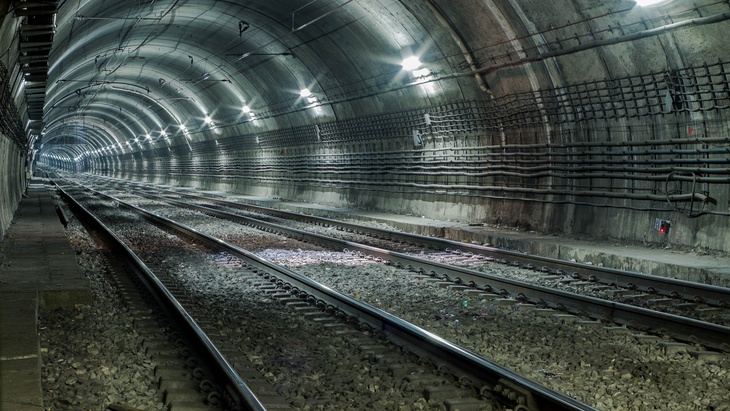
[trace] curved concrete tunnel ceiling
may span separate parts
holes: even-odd
[[[727,3],[707,1],[701,4],[667,0],[652,8],[641,8],[631,1],[564,0],[553,2],[406,0],[196,1],[181,0],[130,2],[88,0],[60,2],[54,46],[51,55],[41,146],[68,141],[57,137],[72,128],[87,149],[115,155],[161,138],[169,144],[178,144],[181,136],[192,141],[332,121],[461,100],[500,98],[529,92],[684,67],[701,52],[705,62],[728,58],[713,35],[727,29]],[[417,81],[401,70],[400,61],[411,54],[419,58],[429,75]],[[699,42],[696,32],[657,37],[671,30],[698,24],[714,24]],[[297,93],[305,88],[313,92],[311,103]],[[413,84],[429,82],[431,93]],[[253,114],[241,112],[245,105]]]
[[[448,66],[448,54],[459,54],[455,43],[446,37],[450,46],[439,45],[427,26],[439,26],[437,21],[422,4],[414,3],[416,10],[423,12],[427,19],[416,17],[399,1],[341,1],[225,1],[111,2],[107,1],[65,2],[60,5],[55,45],[50,57],[49,84],[44,115],[45,128],[41,144],[53,144],[56,134],[72,126],[90,142],[86,147],[93,148],[125,145],[164,131],[169,137],[185,135],[190,139],[205,139],[204,130],[210,128],[210,121],[227,134],[246,132],[251,116],[241,114],[245,105],[270,129],[284,128],[307,123],[312,116],[318,121],[335,120],[369,112],[378,113],[379,107],[357,102],[358,97],[348,97],[363,90],[384,92],[395,82],[404,83],[399,65],[404,57],[415,54],[430,65],[432,71],[448,73],[459,68]],[[420,92],[405,92],[401,97],[418,103],[402,103],[406,106],[418,105],[423,96]],[[314,105],[299,95],[300,89],[312,90]],[[95,124],[107,135],[103,137],[85,131]],[[280,116],[286,112],[300,115]]]

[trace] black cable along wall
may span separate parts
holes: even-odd
[[[728,123],[718,114],[730,108],[730,61],[667,72],[660,72],[507,96],[487,102],[468,101],[344,121],[252,134],[127,154],[122,161],[135,176],[185,175],[193,179],[231,181],[273,186],[298,185],[328,189],[364,189],[387,193],[430,193],[435,195],[596,206],[660,212],[679,211],[694,218],[704,213],[727,215],[725,211],[705,201],[708,197],[726,204],[730,169]],[[101,160],[93,160],[97,171],[114,171]],[[414,145],[414,129],[423,140],[424,146]]]
[[[0,133],[8,137],[17,145],[25,151],[27,148],[27,142],[21,121],[18,115],[18,111],[12,96],[9,74],[4,64],[0,61],[0,108],[1,112],[0,119]]]

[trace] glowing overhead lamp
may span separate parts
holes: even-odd
[[[243,106],[242,109],[243,113],[246,113],[247,114],[251,112],[251,108],[250,107],[246,105],[247,106]]]
[[[312,93],[308,88],[304,88],[300,90],[300,96],[304,98],[310,97],[312,94]]]
[[[206,124],[210,124],[214,122],[213,121],[211,117],[210,116],[206,116],[204,120],[204,121]]]
[[[641,7],[657,5],[660,3],[664,3],[668,1],[669,0],[636,0],[636,4]]]
[[[411,71],[414,77],[426,77],[430,75],[431,74],[431,70],[426,67],[425,67],[417,69]]]
[[[416,56],[412,56],[405,58],[401,63],[402,69],[408,71],[412,71],[418,69],[421,65],[420,59]]]

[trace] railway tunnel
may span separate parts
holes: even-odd
[[[654,243],[664,240],[655,227],[657,219],[671,221],[670,241],[678,246],[728,251],[727,153],[728,57],[724,42],[728,13],[726,3],[670,1],[644,6],[631,1],[499,2],[442,2],[428,1],[206,2],[5,2],[3,26],[3,184],[2,229],[6,229],[24,186],[27,174],[41,168],[335,205],[340,205],[477,224],[488,223],[552,233]]]
[[[29,189],[53,175],[108,178],[120,182],[155,184],[295,204],[307,209],[354,210],[363,215],[389,215],[402,228],[433,236],[660,275],[728,287],[730,208],[730,50],[727,46],[730,6],[727,1],[642,0],[470,1],[424,0],[260,0],[232,1],[174,0],[126,1],[88,0],[0,0],[0,101],[0,234],[7,234]],[[589,247],[572,246],[583,239],[593,241]]]

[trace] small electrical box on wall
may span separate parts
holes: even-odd
[[[670,220],[666,220],[658,218],[655,221],[655,230],[660,234],[666,235],[670,232],[671,224]]]
[[[419,148],[423,147],[424,144],[421,135],[420,131],[416,129],[413,129],[412,132],[413,142],[414,148]]]

